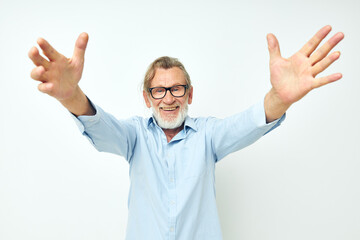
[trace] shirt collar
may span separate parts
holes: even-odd
[[[186,133],[187,131],[187,129],[190,128],[194,130],[195,131],[197,131],[197,127],[194,121],[191,117],[187,116],[185,120],[184,126]],[[157,125],[157,124],[153,116],[151,116],[148,121],[147,126],[149,128],[151,124]]]

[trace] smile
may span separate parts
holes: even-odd
[[[160,107],[161,110],[166,111],[173,111],[179,108],[179,106],[175,106],[177,107]]]

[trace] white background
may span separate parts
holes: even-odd
[[[118,118],[126,118],[134,115],[149,116],[141,95],[140,85],[147,67],[155,58],[165,55],[179,58],[188,70],[194,85],[194,100],[189,113],[193,117],[210,115],[222,118],[243,110],[263,98],[270,88],[266,34],[272,32],[278,37],[283,56],[291,56],[324,25],[333,25],[332,35],[339,30],[345,33],[345,40],[335,48],[343,53],[340,59],[321,75],[342,72],[344,76],[342,80],[312,92],[288,111],[286,120],[279,129],[267,135],[252,146],[230,155],[217,164],[216,179],[218,209],[225,240],[239,240],[337,239],[350,240],[360,239],[360,129],[359,125],[360,79],[360,32],[360,4],[358,0],[251,1],[101,1],[90,1],[0,0],[0,240],[84,239],[89,240],[124,239],[127,219],[128,165],[123,158],[105,153],[98,153],[80,133],[67,111],[55,100],[37,91],[37,83],[29,78],[33,65],[26,55],[38,37],[44,37],[60,52],[70,58],[77,35],[84,31],[90,35],[81,87],[93,101]]]

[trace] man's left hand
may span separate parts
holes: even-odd
[[[272,88],[265,98],[265,110],[267,123],[281,117],[291,105],[302,98],[313,89],[341,79],[343,74],[337,73],[322,77],[316,78],[317,75],[325,70],[335,61],[340,57],[340,52],[336,51],[330,54],[328,53],[345,37],[342,32],[337,33],[318,49],[316,49],[323,39],[328,35],[331,30],[331,26],[326,26],[321,29],[296,53],[288,59],[283,58],[280,53],[280,49],[278,41],[273,34],[267,34],[268,47],[270,55],[270,76]]]

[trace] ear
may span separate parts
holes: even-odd
[[[191,86],[189,90],[188,104],[190,105],[192,103],[193,93],[193,87]]]
[[[144,100],[146,104],[146,105],[149,109],[151,107],[151,103],[150,102],[148,93],[144,90],[143,89],[143,94]]]

